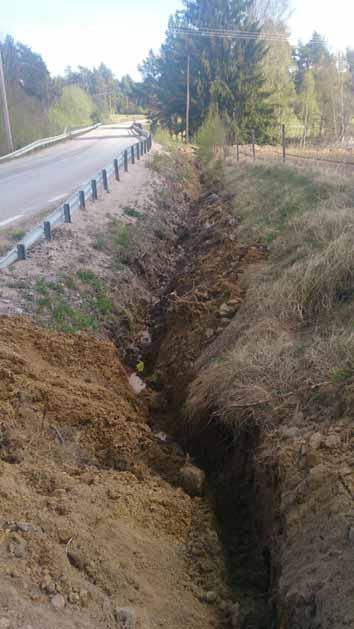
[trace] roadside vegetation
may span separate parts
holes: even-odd
[[[48,281],[43,278],[37,279],[30,289],[25,291],[25,296],[33,311],[34,316],[51,328],[62,332],[73,333],[85,330],[90,331],[96,331],[112,314],[114,309],[113,304],[108,296],[105,283],[90,270],[82,269],[75,274],[68,274],[55,281]]]
[[[42,57],[27,46],[7,35],[2,45],[2,49],[12,130],[16,149],[40,138],[62,133],[66,129],[88,125],[98,122],[120,121],[126,119],[127,114],[134,115],[144,114],[144,109],[141,105],[141,98],[136,90],[135,83],[128,74],[119,81],[104,63],[93,69],[80,67],[75,71],[68,67],[64,76],[52,77]],[[0,118],[0,154],[7,152],[3,123]]]
[[[354,291],[354,186],[351,179],[298,168],[263,162],[259,164],[245,163],[225,167],[226,188],[234,195],[234,214],[241,221],[239,233],[243,244],[261,243],[267,248],[266,262],[258,263],[247,272],[243,279],[246,297],[242,307],[225,334],[199,361],[198,374],[191,388],[187,406],[189,414],[196,418],[212,413],[234,427],[237,432],[245,422],[256,423],[276,418],[282,406],[284,414],[301,396],[321,398],[321,390],[328,385],[349,382],[354,376],[354,332],[352,310]]]

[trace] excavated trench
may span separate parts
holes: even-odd
[[[144,380],[147,386],[145,394],[150,406],[151,427],[177,442],[197,466],[203,469],[207,476],[207,497],[217,518],[219,536],[222,543],[228,583],[235,609],[239,606],[239,612],[230,618],[226,609],[226,621],[221,626],[236,629],[274,629],[277,625],[276,612],[272,605],[272,594],[275,576],[272,572],[271,556],[261,529],[265,505],[270,519],[275,492],[266,479],[264,496],[257,495],[254,464],[258,435],[247,431],[237,436],[216,418],[204,417],[194,426],[185,418],[184,405],[190,383],[195,375],[194,366],[201,352],[223,329],[218,323],[220,305],[225,301],[241,303],[242,297],[239,280],[245,267],[263,256],[263,252],[255,247],[240,248],[235,237],[237,226],[229,211],[228,200],[209,190],[202,195],[202,199],[193,205],[189,219],[176,231],[176,240],[183,243],[183,255],[179,254],[177,262],[156,303],[145,315],[149,327],[143,336],[152,340],[149,344],[142,343],[133,357],[132,367],[138,353],[145,366]],[[208,310],[202,307],[209,299]],[[215,333],[211,335],[211,325]]]

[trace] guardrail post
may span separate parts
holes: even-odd
[[[124,168],[125,172],[128,172],[128,152],[126,149],[124,152]]]
[[[135,150],[133,145],[131,148],[131,161],[134,166],[135,163]]]
[[[283,162],[287,161],[286,160],[286,135],[285,124],[283,124],[282,127],[282,150]]]
[[[140,151],[142,157],[144,153],[144,145],[143,141],[141,141],[140,146]]]
[[[119,166],[119,164],[118,159],[114,159],[113,164],[114,164],[114,168],[115,176],[116,181],[120,181]]]
[[[92,199],[92,201],[97,201],[98,197],[97,192],[97,184],[96,179],[92,179],[94,180],[91,180]]]
[[[102,172],[102,176],[103,186],[104,190],[108,193],[109,192],[108,181],[107,173],[106,169],[103,169]]]
[[[148,153],[147,152],[147,140],[144,140],[144,154]]]
[[[71,223],[71,217],[70,206],[67,202],[65,205],[64,203],[64,223]]]
[[[85,194],[86,193],[82,190],[80,191],[79,192],[79,203],[80,209],[86,209]]]
[[[256,159],[255,142],[255,131],[253,128],[251,131],[252,153],[254,161]]]
[[[52,234],[51,225],[49,221],[45,221],[43,224],[44,229],[44,233],[46,240],[51,241],[52,239]]]
[[[138,143],[137,146],[137,159],[140,160],[140,143]]]
[[[26,249],[24,244],[21,243],[17,245],[17,258],[19,261],[26,260]]]

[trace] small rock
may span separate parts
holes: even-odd
[[[46,576],[43,580],[41,584],[41,589],[49,594],[55,594],[56,590],[56,588],[55,584],[49,576]]]
[[[209,591],[202,597],[202,601],[208,603],[208,604],[212,604],[216,602],[218,597],[217,593],[213,591]]]
[[[73,536],[71,529],[65,528],[59,528],[58,531],[58,535],[60,543],[65,544],[67,544],[69,541]]]
[[[192,497],[198,496],[202,496],[204,491],[204,487],[206,478],[204,471],[190,463],[186,463],[180,470],[180,478],[182,486],[187,493]]]
[[[340,447],[341,443],[341,439],[340,436],[336,435],[331,435],[326,438],[324,443],[325,443],[326,448],[330,449],[334,449]]]
[[[242,303],[238,300],[232,300],[230,301],[222,304],[219,309],[219,313],[222,318],[226,318],[229,319],[233,317],[239,309],[241,304]]]
[[[209,205],[211,205],[219,201],[220,200],[218,195],[214,193],[210,193],[212,194],[209,194],[206,200]]]
[[[137,618],[136,614],[134,610],[130,608],[116,608],[114,613],[115,619],[117,623],[119,629],[137,629]]]
[[[65,607],[65,601],[64,597],[60,594],[57,594],[51,598],[51,604],[55,609],[60,610],[64,609]]]
[[[34,527],[30,523],[22,522],[16,522],[16,527],[18,531],[25,533],[29,533],[34,531]]]
[[[70,604],[77,605],[80,603],[80,595],[75,592],[70,592],[68,598]]]
[[[119,490],[115,488],[111,487],[109,487],[107,491],[107,495],[109,499],[114,500],[118,500],[120,496]]]
[[[322,434],[317,432],[312,435],[309,441],[309,444],[312,449],[316,450],[320,449],[322,444],[323,440]]]
[[[0,629],[9,629],[9,628],[11,624],[10,620],[4,617],[2,618],[0,618]]]
[[[299,429],[296,427],[281,426],[279,430],[285,437],[291,438],[295,438],[297,437],[299,433]]]
[[[8,548],[9,552],[17,558],[20,559],[24,558],[26,551],[26,545],[24,541],[18,542],[11,541],[8,546]]]
[[[214,332],[213,329],[209,328],[207,328],[205,332],[205,336],[208,340],[210,339],[214,336]]]
[[[86,608],[89,602],[89,592],[86,590],[82,589],[83,590],[80,590],[79,594],[81,605]]]
[[[230,608],[230,617],[231,625],[232,629],[240,629],[241,626],[240,621],[240,605],[237,603]]]

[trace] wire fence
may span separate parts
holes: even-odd
[[[249,130],[248,142],[238,143],[229,146],[215,147],[215,154],[223,157],[234,156],[238,161],[245,160],[273,160],[283,162],[291,161],[300,164],[311,164],[318,167],[335,169],[344,174],[354,174],[354,142],[349,140],[345,142],[330,142],[317,138],[296,137],[287,133],[287,129],[284,125],[280,130],[277,138],[270,144],[266,144],[259,141],[255,130]]]

